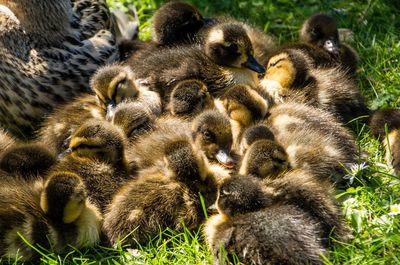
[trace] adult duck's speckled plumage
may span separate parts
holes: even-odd
[[[89,78],[100,65],[114,61],[119,57],[107,7],[103,0],[48,1],[0,0],[1,7],[0,12],[0,56],[3,58],[0,63],[0,124],[14,133],[21,136],[28,135],[38,126],[43,116],[59,104],[83,92],[89,92]],[[41,16],[46,11],[46,17]]]

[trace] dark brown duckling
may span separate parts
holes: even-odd
[[[274,141],[275,139],[273,134],[270,129],[266,126],[262,124],[257,124],[253,126],[252,126],[245,130],[240,141],[240,154],[243,155],[253,142],[257,141],[258,140],[269,140]]]
[[[204,219],[199,196],[200,192],[204,198],[206,207],[212,204],[216,197],[217,186],[214,173],[210,172],[205,157],[194,149],[190,143],[184,140],[177,140],[166,143],[163,151],[165,156],[157,161],[157,165],[140,172],[137,178],[126,183],[114,197],[105,216],[103,228],[111,244],[115,244],[125,238],[131,244],[146,244],[161,231],[168,228],[178,231],[183,231],[184,227],[191,229],[197,228]]]
[[[75,131],[71,138],[69,148],[61,155],[61,159],[51,172],[71,172],[77,174],[82,177],[88,192],[89,199],[102,211],[106,208],[112,196],[123,183],[132,178],[135,168],[126,162],[125,153],[125,145],[126,139],[118,128],[105,121],[97,120],[89,120]]]
[[[384,109],[375,111],[370,118],[370,127],[372,134],[376,137],[380,139],[385,147],[385,158],[387,162],[392,166],[396,175],[400,174],[400,109]]]
[[[204,43],[198,47],[198,45],[181,46],[167,49],[162,49],[147,56],[142,60],[132,63],[128,63],[134,71],[138,79],[141,79],[141,83],[147,85],[150,90],[159,92],[165,102],[168,102],[171,93],[173,88],[177,82],[188,79],[194,79],[202,81],[207,85],[209,92],[213,95],[221,94],[226,88],[234,84],[246,84],[256,86],[258,83],[257,73],[263,73],[265,69],[254,58],[252,45],[245,30],[240,24],[223,23],[211,28],[204,36]]]
[[[339,67],[316,68],[310,63],[309,56],[305,54],[299,49],[293,47],[280,50],[271,57],[267,66],[267,71],[259,87],[264,90],[274,99],[275,103],[294,101],[310,105],[328,111],[334,115],[341,121],[346,123],[356,118],[369,115],[369,110],[353,76],[347,74],[344,70]]]
[[[0,238],[1,244],[0,253],[1,257],[28,261],[39,257],[38,253],[22,240],[21,235],[31,244],[36,247],[40,246],[48,249],[57,254],[62,254],[72,250],[71,245],[76,249],[93,246],[99,242],[101,216],[99,212],[87,198],[85,187],[79,176],[69,173],[58,173],[50,176],[45,184],[42,179],[29,181],[9,178],[1,178],[0,203]]]
[[[294,204],[274,203],[266,192],[262,190],[262,183],[254,178],[245,176],[234,176],[224,180],[219,188],[217,203],[219,214],[213,216],[207,220],[205,227],[205,234],[208,245],[213,254],[214,264],[224,264],[228,262],[232,255],[236,255],[242,263],[255,264],[323,264],[322,254],[326,254],[327,250],[323,245],[320,238],[321,230],[319,223],[306,212]]]
[[[265,139],[257,140],[252,143],[244,154],[241,161],[241,166],[238,174],[245,175],[250,175],[259,178],[263,179],[268,178],[274,178],[276,177],[289,168],[288,156],[282,146],[274,141]]]
[[[45,146],[37,143],[28,143],[26,144],[18,144],[7,149],[0,157],[0,169],[12,175],[16,175],[25,179],[29,179],[35,176],[44,176],[56,162],[56,158],[54,154],[48,150]]]
[[[349,46],[340,42],[338,29],[337,27],[336,20],[332,17],[326,14],[318,13],[313,15],[304,22],[300,32],[300,41],[307,43],[325,50],[338,62],[338,64],[351,74],[355,74],[357,70],[359,58],[356,52]]]
[[[186,44],[188,43],[192,43],[196,33],[204,26],[204,20],[202,15],[198,9],[192,5],[183,2],[173,1],[165,4],[159,8],[152,18],[153,22],[153,40],[159,45],[165,46]]]
[[[213,98],[210,94],[206,85],[202,81],[190,79],[179,82],[173,89],[170,98],[169,102],[168,107],[169,112],[174,116],[192,118],[200,114],[203,110],[210,109],[214,108],[214,103]]]

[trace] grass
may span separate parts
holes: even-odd
[[[296,40],[300,24],[311,14],[321,11],[334,15],[337,19],[340,27],[353,29],[355,39],[350,43],[358,52],[360,56],[359,85],[369,104],[372,109],[387,107],[400,107],[400,17],[399,1],[357,0],[345,1],[335,0],[329,1],[307,0],[243,1],[237,0],[229,1],[192,0],[207,16],[228,14],[248,22],[275,36],[280,43]],[[368,127],[360,123],[356,127],[357,141],[361,149],[368,152],[368,167],[362,170],[354,170],[348,174],[355,180],[351,187],[338,193],[338,197],[342,203],[345,216],[353,231],[353,239],[345,243],[337,242],[326,258],[326,264],[400,264],[400,216],[389,215],[391,206],[400,203],[400,178],[392,175],[383,158],[384,154],[383,149],[379,142],[371,138]],[[194,264],[211,263],[211,255],[204,245],[200,231],[192,234],[188,230],[178,235],[172,231],[165,231],[141,250],[130,250],[128,246],[109,249],[98,247],[85,250],[74,250],[62,257],[43,250],[43,254],[41,260],[41,264]],[[125,8],[130,4],[134,4],[138,11],[140,22],[140,38],[149,39],[151,35],[150,30],[151,16],[162,1],[150,0],[107,0],[113,8]],[[10,260],[1,260],[5,264],[15,264]]]

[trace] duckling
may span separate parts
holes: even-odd
[[[155,128],[156,120],[156,115],[146,106],[137,102],[123,102],[119,104],[115,111],[115,114],[112,119],[111,123],[121,128],[130,143],[134,143],[138,138],[145,134],[151,132]]]
[[[178,231],[183,231],[184,227],[191,229],[197,228],[204,218],[200,201],[199,192],[203,196],[207,208],[216,198],[217,186],[214,173],[210,171],[204,156],[195,150],[191,143],[185,140],[177,139],[164,144],[163,156],[156,165],[139,173],[138,177],[125,184],[114,197],[105,215],[103,228],[111,244],[115,244],[125,238],[129,244],[146,244],[161,231],[168,228]]]
[[[339,186],[343,183],[343,177],[347,168],[358,162],[361,156],[356,145],[355,137],[348,129],[343,127],[334,117],[325,111],[301,104],[292,102],[276,105],[271,108],[268,116],[263,123],[271,130],[276,140],[285,150],[288,155],[289,161],[292,168],[306,168],[314,175],[323,179],[328,177]]]
[[[382,109],[374,112],[371,116],[369,121],[372,134],[376,137],[380,139],[385,147],[385,158],[388,163],[390,163],[393,168],[396,175],[400,174],[400,109]]]
[[[189,79],[177,83],[177,85],[173,89],[170,98],[168,106],[169,112],[174,116],[185,117],[189,118],[194,117],[199,114],[206,109],[214,109],[214,102],[212,97],[209,93],[206,85],[202,81]]]
[[[241,165],[239,170],[239,174],[244,175],[249,175],[257,177],[262,179],[267,178],[272,178],[276,177],[283,172],[289,168],[288,156],[282,146],[271,140],[264,139],[260,140],[257,140],[251,144],[247,150],[242,158]]]
[[[159,118],[153,126],[153,130],[148,134],[136,140],[128,150],[128,161],[135,161],[138,167],[142,169],[152,166],[163,154],[165,146],[172,139],[179,139],[192,142],[197,149],[202,151],[211,162],[218,162],[228,168],[234,168],[236,161],[231,154],[232,142],[232,129],[228,117],[214,110],[208,110],[200,114],[191,122],[176,117],[164,116]]]
[[[103,212],[115,192],[123,183],[131,178],[134,173],[133,165],[128,165],[125,156],[125,138],[120,130],[108,122],[93,119],[89,120],[76,130],[72,136],[69,147],[62,155],[59,162],[53,167],[52,172],[71,172],[81,176],[88,192],[88,196],[95,206]]]
[[[1,244],[0,257],[15,259],[22,261],[28,261],[39,257],[39,253],[24,242],[23,238],[36,247],[40,246],[49,249],[57,254],[62,254],[72,250],[71,246],[78,249],[95,245],[99,240],[101,215],[87,198],[85,188],[80,177],[74,174],[64,172],[52,175],[44,184],[42,179],[28,181],[10,178],[1,178],[0,199],[0,240]]]
[[[245,176],[233,176],[224,180],[219,187],[217,206],[219,214],[212,216],[206,222],[204,231],[207,243],[213,255],[214,264],[226,264],[231,255],[237,255],[240,261],[247,264],[323,264],[322,255],[328,252],[321,242],[319,223],[301,209],[292,204],[278,203],[273,203],[269,197],[262,189],[262,184],[254,178]]]
[[[342,122],[347,123],[355,118],[365,116],[369,114],[369,110],[361,93],[354,77],[350,75],[339,67],[319,68],[313,67],[309,60],[309,56],[294,46],[276,52],[270,59],[267,66],[267,71],[263,79],[260,83],[261,90],[267,91],[276,103],[291,101],[299,102],[320,108],[328,111],[333,114]]]
[[[148,105],[155,114],[161,113],[161,103],[159,97],[156,92],[148,91],[144,88],[137,86],[133,73],[128,67],[116,64],[103,67],[98,70],[91,80],[91,86],[96,96],[88,94],[79,96],[74,100],[57,108],[54,112],[47,117],[43,123],[37,137],[39,142],[44,143],[57,154],[62,153],[68,146],[70,138],[73,132],[88,119],[93,118],[102,120],[106,119],[111,120],[114,115],[116,106],[122,102],[127,100],[140,102],[144,105]]]
[[[44,1],[2,0],[0,3],[5,5],[0,13],[0,38],[1,42],[0,53],[2,58],[0,67],[2,75],[0,79],[2,89],[0,93],[2,100],[0,104],[0,124],[19,137],[31,137],[32,132],[37,128],[44,115],[63,102],[67,101],[81,93],[89,91],[89,78],[100,65],[115,61],[118,57],[114,36],[99,22],[109,18],[103,11],[108,11],[102,2],[94,4],[95,1],[87,2],[78,8],[78,1],[74,1],[74,10],[70,0],[54,1]],[[87,25],[92,24],[92,28],[80,24],[81,21]],[[92,12],[100,12],[100,17]],[[92,8],[99,5],[104,8]]]
[[[337,27],[336,20],[332,17],[326,14],[320,13],[313,15],[304,22],[301,29],[300,34],[300,41],[304,42],[323,49],[329,53],[334,60],[338,61],[339,64],[351,74],[355,74],[358,67],[358,63],[359,59],[357,53],[349,46],[340,42],[338,29]]]
[[[275,139],[273,134],[270,129],[266,126],[261,124],[257,124],[253,126],[252,126],[245,130],[240,141],[240,154],[243,155],[253,142],[257,141],[258,140],[269,140],[274,141]]]
[[[34,176],[41,176],[45,175],[51,167],[56,161],[54,154],[49,151],[46,147],[40,144],[36,143],[29,143],[25,144],[18,144],[9,148],[1,155],[0,160],[0,169],[12,175],[17,175],[26,179],[32,178]]]
[[[196,33],[204,26],[204,20],[202,15],[198,9],[192,5],[182,2],[176,2],[169,2],[160,7],[154,15],[152,19],[153,31],[153,40],[159,45],[167,46],[172,45],[178,45],[188,43],[192,43]]]
[[[167,49],[161,49],[150,54],[140,61],[135,61],[135,64],[127,62],[132,68],[136,75],[143,85],[147,85],[150,90],[159,92],[164,101],[167,102],[174,86],[180,81],[188,79],[194,79],[199,80],[205,83],[212,96],[219,95],[228,87],[234,84],[246,84],[255,86],[258,82],[257,73],[263,73],[265,69],[254,58],[252,45],[246,32],[240,24],[224,23],[213,27],[205,33],[204,43],[198,47],[198,45],[181,46]]]
[[[234,143],[234,148],[238,150],[240,144],[240,140],[245,129],[258,120],[262,120],[268,112],[270,105],[269,101],[262,96],[255,90],[248,86],[242,85],[236,85],[229,88],[220,98],[215,101],[217,108],[220,112],[225,113],[230,117],[232,128]]]

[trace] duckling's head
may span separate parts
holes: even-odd
[[[28,144],[13,146],[7,149],[2,156],[0,163],[0,169],[12,174],[17,174],[25,178],[29,178],[36,175],[40,175],[45,174],[56,161],[55,156],[44,146],[40,144],[36,143],[30,143]]]
[[[224,112],[233,120],[237,122],[243,126],[247,126],[256,120],[262,119],[267,113],[269,109],[269,105],[267,101],[256,91],[249,86],[239,84],[231,87],[227,90],[221,98],[222,106],[218,104],[219,110]]]
[[[244,214],[250,212],[256,211],[264,207],[267,201],[265,196],[262,190],[262,184],[254,178],[252,177],[241,175],[236,175],[231,177],[225,178],[221,183],[218,192],[217,203],[216,204],[219,213],[224,214],[229,216],[233,216],[237,214]]]
[[[197,8],[187,3],[181,2],[176,2],[172,1],[164,5],[154,14],[153,19],[154,41],[161,45],[169,45],[178,44],[190,41],[194,36],[203,26],[203,17]]]
[[[45,185],[45,188],[41,195],[40,204],[42,209],[52,220],[67,224],[76,221],[82,213],[86,204],[87,195],[84,183],[78,175],[68,172],[58,172],[50,176]]]
[[[300,40],[320,47],[324,49],[331,54],[336,56],[339,55],[340,48],[339,47],[340,42],[339,39],[339,35],[337,27],[336,20],[332,17],[326,14],[319,13],[312,16],[304,22],[300,34]]]
[[[231,127],[229,119],[224,115],[216,111],[206,111],[196,117],[192,124],[192,139],[195,145],[198,149],[203,151],[207,158],[211,160],[216,160],[228,168],[234,167],[235,161],[230,155],[233,140]]]
[[[190,79],[188,80],[180,81],[173,89],[170,98],[169,107],[170,111],[174,116],[178,116],[195,115],[199,113],[204,109],[211,108],[213,105],[213,101],[212,97],[208,91],[207,86],[203,82],[199,80]]]
[[[151,113],[151,111],[141,104],[137,104],[137,102],[122,102],[116,109],[115,114],[112,120],[113,124],[121,128],[129,140],[136,139],[141,135],[151,130],[152,127],[155,121],[156,116]]]
[[[285,170],[289,167],[288,157],[284,149],[280,145],[273,141],[264,139],[265,140],[258,140],[252,143],[246,152],[242,159],[241,166],[239,172],[241,174],[254,176],[261,179],[268,178],[272,178],[276,176]]]
[[[125,165],[124,148],[124,143],[125,139],[122,134],[118,129],[118,128],[105,121],[92,119],[88,121],[75,131],[71,138],[69,147],[66,152],[68,154],[78,159],[93,159],[116,165]]]
[[[222,23],[211,28],[206,35],[205,44],[205,53],[217,64],[229,67],[240,68],[247,68],[258,73],[264,73],[265,69],[254,57],[254,52],[251,41],[243,25],[236,23]]]
[[[166,160],[167,168],[172,171],[172,175],[176,178],[186,183],[195,183],[199,181],[204,181],[207,175],[206,164],[205,160],[202,154],[198,152],[197,153],[189,141],[181,140],[176,141],[172,141],[165,146],[165,156],[164,160]]]
[[[115,112],[116,105],[122,102],[123,100],[131,98],[135,98],[139,95],[139,90],[135,84],[135,80],[134,73],[128,68],[130,67],[114,64],[116,65],[110,65],[100,68],[92,77],[90,82],[92,90],[95,92],[98,102],[101,107],[107,111],[107,119],[111,119]]]
[[[240,144],[240,148],[241,154],[244,154],[248,148],[249,148],[252,143],[258,140],[274,140],[274,136],[271,130],[266,126],[261,124],[257,124],[257,125],[252,126],[245,130],[242,136]]]
[[[276,81],[282,89],[287,89],[295,87],[303,87],[309,83],[312,78],[309,73],[308,66],[305,59],[301,53],[295,50],[288,49],[283,51],[272,54],[267,64],[266,73],[264,77],[264,80]],[[269,90],[267,85],[266,89]],[[284,90],[279,92],[285,92]]]

